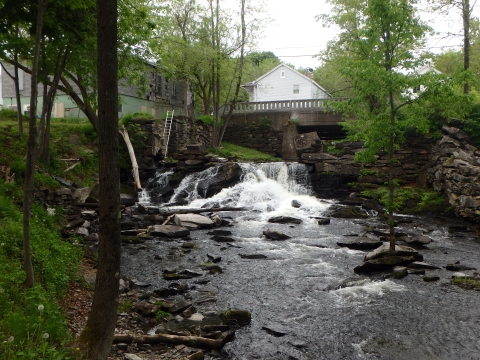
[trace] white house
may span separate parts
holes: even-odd
[[[282,100],[294,100],[317,99],[331,98],[330,94],[310,77],[306,76],[284,64],[281,64],[254,81],[241,86],[249,93],[249,98],[251,102],[281,101]]]

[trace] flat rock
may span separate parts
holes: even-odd
[[[213,230],[206,233],[209,235],[227,236],[231,236],[232,234],[232,232],[227,230]]]
[[[209,218],[205,216],[198,214],[176,214],[174,217],[174,222],[178,225],[178,220],[182,225],[179,226],[183,226],[183,223],[191,223],[196,225],[200,228],[211,228],[215,226],[215,223]]]
[[[328,217],[341,218],[366,218],[367,216],[366,212],[362,209],[356,206],[349,206],[333,205],[327,210],[328,211],[324,214],[330,216]]]
[[[330,224],[331,220],[330,218],[318,218],[317,222],[319,226],[320,225],[325,225]]]
[[[422,247],[432,242],[432,240],[430,237],[422,235],[418,235],[420,236],[415,236],[411,238],[406,238],[403,240],[405,244],[412,246],[417,246]]]
[[[169,312],[173,314],[177,314],[182,312],[184,311],[191,306],[192,306],[192,303],[188,301],[182,300],[180,300],[173,306],[169,309]]]
[[[214,255],[207,253],[207,257],[212,263],[216,263],[221,262],[221,256]]]
[[[376,249],[381,246],[383,242],[378,240],[374,240],[367,237],[357,237],[354,239],[350,239],[343,241],[339,241],[338,240],[337,245],[341,247],[346,247],[350,249],[359,250],[367,250]]]
[[[447,264],[445,268],[450,271],[461,271],[472,270],[476,270],[476,268],[469,266],[463,265],[456,263],[452,264]]]
[[[440,277],[438,276],[423,276],[423,281],[428,282],[432,282],[440,280]]]
[[[267,257],[266,255],[260,254],[239,254],[240,257],[244,259],[266,259]]]
[[[148,228],[150,235],[155,236],[160,236],[172,238],[186,236],[190,234],[190,230],[184,227],[175,225],[153,225]]]
[[[202,273],[187,269],[185,269],[179,272],[180,275],[186,275],[190,276],[195,277],[203,276],[203,273]]]
[[[408,267],[414,269],[419,269],[432,270],[441,269],[441,268],[424,262],[416,261],[409,264]]]
[[[272,240],[285,240],[290,238],[291,237],[287,235],[275,230],[268,229],[264,231],[263,230],[263,235],[269,239]]]
[[[212,240],[223,243],[235,242],[235,238],[234,240],[232,237],[216,235],[214,236],[212,236]]]
[[[142,358],[134,354],[129,353],[125,353],[124,356],[124,360],[143,360]]]
[[[285,330],[282,326],[276,325],[268,325],[266,326],[262,326],[262,330],[264,330],[268,333],[274,336],[279,337],[285,336],[288,333],[286,329]]]
[[[276,223],[287,224],[287,223],[300,224],[302,223],[302,220],[297,218],[286,216],[277,216],[269,219],[268,222],[272,223]]]
[[[405,246],[399,245],[395,245],[395,256],[400,256],[398,257],[407,256],[413,257],[417,260],[422,261],[424,257],[418,253],[418,251],[413,248]],[[384,257],[391,257],[389,253],[390,244],[388,242],[381,245],[381,246],[366,255],[364,261],[372,260]]]
[[[187,319],[191,321],[195,321],[199,322],[203,320],[204,318],[204,316],[203,315],[199,313],[196,313],[194,314]]]

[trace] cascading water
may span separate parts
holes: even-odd
[[[157,169],[156,173],[154,177],[148,180],[144,187],[139,194],[139,199],[138,204],[151,205],[152,196],[155,192],[163,189],[167,186],[169,182],[169,178],[173,175],[173,170],[166,171],[163,169]]]

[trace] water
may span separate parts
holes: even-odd
[[[190,189],[189,207],[198,207],[211,202],[227,203],[231,206],[247,206],[251,210],[243,212],[221,213],[222,217],[230,216],[232,220],[233,246],[215,243],[205,230],[195,231],[191,235],[198,248],[182,255],[178,250],[182,241],[147,243],[147,250],[137,251],[131,246],[124,251],[123,272],[126,276],[153,284],[151,290],[169,286],[159,275],[164,268],[170,267],[196,269],[207,258],[206,253],[221,255],[222,274],[203,276],[211,282],[205,285],[192,284],[194,280],[181,280],[194,288],[188,292],[194,302],[207,294],[215,296],[217,301],[196,306],[199,311],[235,309],[249,310],[252,314],[252,324],[237,331],[235,340],[225,346],[220,358],[234,360],[269,359],[273,360],[308,359],[480,359],[480,292],[461,290],[448,283],[452,273],[443,269],[427,272],[442,277],[439,282],[425,283],[420,276],[410,275],[400,280],[386,279],[379,276],[370,278],[354,274],[353,268],[361,262],[366,253],[338,247],[335,242],[345,239],[346,234],[366,232],[367,227],[384,225],[376,216],[364,221],[332,219],[330,225],[319,226],[313,217],[322,216],[332,202],[312,197],[306,173],[298,164],[263,164],[259,165],[242,165],[243,173],[241,182],[208,199],[202,198],[202,191],[196,192],[195,182],[201,177],[212,176],[215,169],[187,178],[178,189]],[[421,252],[429,263],[440,266],[459,260],[463,264],[480,268],[480,243],[470,234],[449,233],[446,228],[448,222],[443,219],[413,217],[413,224],[400,224],[400,230],[415,232],[418,227],[425,228],[434,242]],[[294,216],[303,220],[301,225],[273,224],[267,222],[268,218],[279,215]],[[261,236],[268,227],[293,236],[288,241],[270,241]],[[274,337],[261,328],[270,325],[281,326],[288,334],[282,337]],[[260,253],[268,257],[264,260],[244,260],[238,255]],[[291,207],[291,200],[298,200],[302,205],[299,209]],[[151,260],[156,254],[167,258],[161,262]]]
[[[163,169],[157,169],[156,173],[154,177],[148,180],[144,187],[138,194],[139,199],[138,204],[151,205],[152,203],[152,196],[158,200],[155,203],[161,202],[161,195],[159,198],[157,192],[162,190],[167,186],[169,182],[169,178],[175,173],[171,170],[166,171]]]

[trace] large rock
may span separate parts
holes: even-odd
[[[423,256],[418,253],[418,251],[413,248],[405,246],[399,245],[395,245],[395,251],[394,255],[398,257],[406,256],[415,258],[414,262],[415,261],[423,261]],[[368,261],[381,258],[388,257],[392,257],[389,251],[390,245],[388,242],[383,244],[379,247],[365,256],[364,261]]]
[[[302,152],[301,157],[302,162],[307,163],[314,163],[322,161],[322,162],[327,160],[334,161],[339,159],[335,156],[327,153],[303,153]]]
[[[198,214],[175,214],[174,219],[175,225],[182,226],[189,228],[212,228],[216,225],[211,219],[205,216]]]
[[[159,236],[171,238],[176,238],[186,236],[190,234],[190,230],[184,227],[175,225],[153,225],[148,228],[148,233],[153,236]]]
[[[269,239],[274,240],[285,240],[290,238],[291,237],[287,235],[275,230],[268,229],[264,231],[263,230],[263,235]]]
[[[287,224],[287,223],[300,224],[302,223],[302,220],[297,218],[286,216],[277,216],[269,219],[268,222],[272,223],[276,223]]]
[[[84,203],[86,199],[90,196],[91,190],[89,187],[85,187],[83,188],[75,189],[72,194],[72,197],[75,202],[80,203]]]
[[[337,245],[341,247],[346,247],[350,249],[359,250],[367,250],[376,249],[381,246],[383,242],[378,240],[374,240],[367,237],[359,237],[357,238],[340,241],[337,242]]]
[[[362,218],[367,217],[367,215],[365,211],[360,208],[356,206],[346,206],[332,205],[325,213],[326,216],[337,218]]]
[[[390,270],[396,266],[405,266],[417,260],[414,256],[387,256],[389,257],[384,257],[366,261],[354,268],[354,272],[359,274]]]

